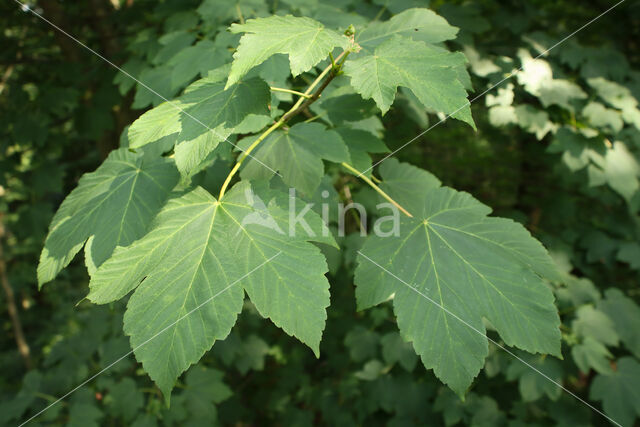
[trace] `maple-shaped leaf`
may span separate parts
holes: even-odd
[[[314,241],[336,245],[317,213],[306,212],[306,223],[290,222],[288,209],[289,195],[262,188],[257,190],[244,180],[236,185],[219,201],[199,187],[169,201],[156,217],[148,234],[128,247],[117,249],[112,257],[100,267],[91,280],[88,299],[97,303],[107,303],[118,299],[135,289],[128,303],[124,318],[124,328],[137,358],[168,399],[176,378],[192,364],[197,362],[215,341],[227,337],[243,304],[243,288],[259,312],[287,332],[311,347],[317,356],[329,301],[329,284],[324,275],[327,270],[327,264],[320,250],[309,242]],[[305,204],[299,201],[294,208],[301,211]]]
[[[640,382],[640,364],[632,357],[623,357],[617,361],[615,373],[607,374],[600,374],[595,377],[591,386],[590,393],[590,399],[602,401],[604,412],[616,422],[625,427],[634,425],[634,420],[640,416],[640,389],[638,385]]]
[[[65,199],[53,218],[38,267],[38,281],[40,286],[51,280],[66,266],[89,239],[86,249],[86,262],[90,269],[97,267],[109,257],[116,246],[129,244],[144,235],[151,220],[165,202],[168,195],[178,181],[178,173],[172,160],[161,158],[155,159],[131,152],[126,149],[120,149],[112,152],[97,170],[86,174],[80,179],[78,185]]]
[[[464,54],[456,53],[402,36],[395,35],[375,48],[371,54],[360,54],[344,63],[344,73],[351,78],[351,84],[364,99],[372,98],[384,114],[388,111],[395,98],[398,86],[407,87],[426,108],[434,110],[464,121],[475,127],[465,89],[463,84],[459,79],[458,68],[465,64]]]
[[[169,60],[167,65],[174,67],[171,74],[173,88],[178,88],[182,87],[200,74],[202,77],[206,77],[208,71],[212,70],[224,65],[230,58],[230,53],[223,46],[217,45],[211,40],[204,39],[192,46],[183,49]]]
[[[640,358],[640,308],[632,299],[628,297],[619,289],[612,288],[605,291],[605,299],[598,301],[598,309],[605,313],[614,323],[616,333],[629,350],[637,357]]]
[[[555,359],[542,356],[530,355],[523,352],[519,352],[518,357],[526,362],[529,366],[516,359],[512,360],[506,372],[506,376],[508,381],[518,380],[520,393],[524,402],[531,402],[537,400],[545,395],[550,399],[554,401],[559,399],[562,394],[563,390],[547,378],[550,378],[557,383],[562,383],[563,371],[561,363]],[[534,371],[530,366],[535,367],[539,372]],[[539,374],[541,371],[545,376]]]
[[[441,17],[431,10],[423,8],[412,8],[395,15],[385,22],[374,22],[370,24],[362,31],[356,34],[356,42],[365,50],[372,48],[382,43],[397,34],[410,37],[415,40],[422,41],[429,43],[437,43],[455,38],[458,31],[456,27],[449,25],[445,18]]]
[[[368,308],[391,298],[401,334],[411,342],[426,367],[433,370],[438,377],[461,396],[483,366],[488,349],[483,318],[487,319],[498,332],[506,344],[531,352],[549,353],[560,356],[560,324],[552,292],[540,276],[559,279],[554,263],[544,248],[523,226],[508,219],[487,217],[492,210],[467,194],[443,186],[425,190],[419,202],[409,206],[413,217],[400,220],[398,233],[393,234],[393,222],[387,221],[380,224],[381,234],[367,238],[360,252],[355,277],[357,302],[360,309]],[[392,188],[386,188],[391,197],[395,197]],[[383,183],[388,173],[383,170]]]
[[[224,73],[216,72],[191,84],[180,97],[173,101],[164,103],[145,113],[131,125],[128,131],[129,146],[133,148],[143,147],[149,144],[161,142],[169,148],[175,145],[175,160],[180,171],[186,175],[195,169],[203,158],[233,133],[253,132],[261,129],[270,119],[268,106],[271,98],[269,87],[264,81],[258,78],[253,78],[241,81],[226,90],[223,80]]]
[[[349,38],[332,30],[327,29],[319,22],[306,17],[287,16],[273,16],[248,20],[243,24],[232,24],[229,30],[233,33],[245,33],[242,37],[236,51],[227,83],[227,87],[231,86],[241,78],[250,70],[276,54],[288,54],[291,72],[294,77],[308,71],[331,53],[337,47],[347,49],[349,42]]]
[[[274,132],[264,140],[245,162],[245,165],[241,172],[241,176],[246,179],[269,179],[273,173],[265,165],[281,174],[284,182],[288,185],[299,190],[308,196],[312,195],[321,182],[324,171],[323,159],[339,163],[350,161],[349,152],[344,142],[338,133],[327,129],[321,123],[299,123],[286,130],[279,130]],[[253,142],[253,138],[247,138],[239,143],[239,147],[244,149]]]

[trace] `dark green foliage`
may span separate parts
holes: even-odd
[[[7,284],[0,300],[0,426],[21,424],[92,376],[100,374],[31,422],[55,425],[604,425],[608,420],[553,384],[552,379],[621,425],[634,426],[640,416],[640,92],[639,5],[627,1],[561,45],[553,45],[612,5],[536,1],[234,0],[135,0],[76,2],[41,0],[30,6],[138,79],[134,81],[12,1],[0,6],[1,34],[0,75],[0,280]],[[413,217],[402,217],[400,238],[360,237],[361,217],[354,210],[338,221],[338,204],[361,203],[369,210],[368,231],[385,212],[374,207],[385,200],[357,176],[371,178]],[[317,203],[307,220],[316,237],[290,236],[242,222],[246,214],[270,216],[279,230],[289,229],[286,207],[289,186],[297,190],[298,203]],[[228,292],[186,322],[170,325],[219,292]],[[14,304],[31,354],[20,354]],[[323,94],[319,99],[297,96],[315,82]],[[329,202],[329,234],[320,221],[321,202]],[[518,356],[519,361],[479,335],[483,333]],[[146,342],[169,328],[169,333],[148,346]],[[267,272],[249,276],[273,259]],[[239,173],[228,174],[240,158]]]

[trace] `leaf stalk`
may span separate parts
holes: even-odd
[[[306,109],[309,105],[317,100],[322,92],[333,79],[337,75],[334,70],[333,63],[326,67],[300,96],[296,103],[271,126],[260,135],[243,153],[238,159],[236,163],[226,178],[219,193],[218,200],[222,199],[233,177],[238,171],[242,163],[250,154],[265,138],[282,125],[295,116]],[[335,60],[339,60],[348,56],[349,51],[344,51]],[[315,92],[313,92],[316,87],[330,72],[329,76]]]
[[[413,218],[413,215],[411,214],[392,198],[378,186],[369,178],[365,175],[352,166],[345,162],[342,162],[341,165],[348,170],[358,176],[370,186],[384,198],[397,208],[408,217]]]

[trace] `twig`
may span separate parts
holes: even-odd
[[[326,87],[336,76],[332,63],[326,67],[310,85],[305,92],[301,94],[297,102],[285,114],[264,132],[243,152],[226,178],[219,193],[218,200],[222,199],[230,182],[239,169],[241,165],[246,158],[265,138],[289,120],[307,108],[311,103],[315,102]],[[312,92],[315,88],[328,74],[329,75],[315,92]],[[341,53],[336,59],[339,59],[344,56],[348,55],[349,51]]]

